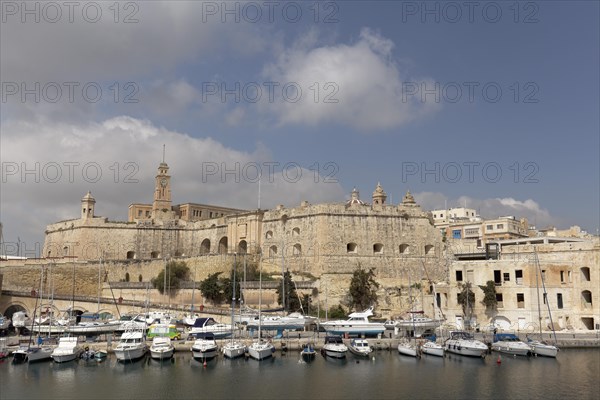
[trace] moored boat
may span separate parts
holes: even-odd
[[[531,347],[532,353],[538,356],[553,357],[557,357],[558,351],[559,351],[558,347],[538,340],[534,340],[528,339],[527,344]]]
[[[153,339],[150,349],[151,358],[160,360],[172,358],[174,353],[174,347],[169,337],[156,336]]]
[[[79,345],[77,337],[60,337],[58,345],[51,354],[51,358],[55,361],[53,362],[61,363],[75,360],[75,359],[79,358],[83,350]]]
[[[272,343],[268,341],[262,339],[253,342],[248,348],[248,352],[250,357],[260,361],[261,360],[271,357],[274,353],[275,349]]]
[[[504,353],[512,355],[527,356],[532,355],[532,348],[527,344],[521,341],[516,335],[512,334],[504,333],[499,334],[495,334],[491,348],[495,351]]]
[[[310,362],[314,360],[316,355],[316,352],[312,343],[308,343],[303,345],[303,347],[301,351],[301,355],[302,359],[306,362]]]
[[[230,336],[232,333],[232,325],[219,323],[212,318],[197,318],[193,326],[189,332],[189,335],[196,338],[211,337],[214,339],[218,339]]]
[[[444,357],[444,347],[441,345],[435,342],[431,341],[427,341],[421,345],[421,349],[422,353],[429,355],[441,357]]]
[[[145,342],[145,329],[134,329],[136,328],[127,330],[123,333],[118,344],[114,350],[115,355],[118,361],[124,362],[129,361],[134,361],[140,359],[146,355],[148,348],[147,344]]]
[[[327,335],[325,338],[325,342],[321,352],[325,356],[336,358],[345,358],[348,350],[348,347],[344,344],[341,336],[333,335]]]
[[[22,347],[17,350],[13,352],[13,362],[29,362],[46,361],[51,360],[51,355],[54,349],[53,347],[49,346],[33,346],[29,347]]]
[[[215,340],[214,336],[206,335],[205,337],[195,340],[194,344],[192,345],[191,350],[193,358],[198,360],[205,361],[210,360],[214,358],[218,355],[218,346]]]
[[[414,341],[412,341],[404,340],[399,343],[397,348],[399,353],[407,356],[419,358],[421,354],[419,348]]]
[[[450,334],[450,338],[445,341],[445,349],[447,352],[466,356],[486,358],[485,357],[488,351],[488,346],[482,342],[474,339],[473,335],[465,331],[452,331]]]
[[[347,334],[350,336],[359,336],[363,335],[368,336],[380,336],[386,329],[383,323],[377,322],[371,322],[367,319],[373,315],[373,307],[361,312],[355,312],[350,314],[348,320],[337,320],[324,322],[320,324],[326,331],[330,335],[342,335]]]
[[[347,346],[349,351],[353,354],[360,357],[369,357],[373,350],[366,339],[352,339],[349,345]]]

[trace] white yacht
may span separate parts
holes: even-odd
[[[429,355],[441,357],[444,357],[444,347],[436,342],[427,340],[426,342],[421,345],[421,349],[422,353]]]
[[[321,351],[322,354],[333,358],[345,358],[348,350],[348,347],[344,344],[341,336],[325,336],[325,343]]]
[[[227,358],[233,359],[245,355],[247,350],[247,346],[240,342],[236,341],[231,341],[224,344],[222,348],[223,355]]]
[[[198,338],[209,337],[218,338],[216,339],[227,337],[232,334],[232,325],[219,323],[212,318],[197,318],[193,326],[189,332],[189,335]]]
[[[174,347],[169,337],[164,337],[158,336],[153,338],[152,345],[151,343],[150,350],[151,358],[160,360],[172,358],[174,353]]]
[[[134,361],[145,356],[148,349],[148,347],[145,341],[145,329],[137,329],[133,328],[128,330],[123,333],[118,344],[114,350],[115,355],[118,361],[126,362],[127,361]]]
[[[214,358],[218,355],[218,346],[213,336],[206,336],[203,338],[197,339],[191,347],[191,351],[194,359],[205,361],[210,360]]]
[[[353,354],[360,357],[369,357],[373,350],[366,339],[352,339],[349,345],[347,346],[349,351]]]
[[[491,348],[495,351],[513,355],[528,356],[532,354],[532,348],[527,344],[521,341],[516,335],[512,334],[503,333],[501,334],[495,334]]]
[[[17,350],[13,352],[13,362],[30,362],[43,361],[50,360],[54,349],[52,346],[43,345],[41,346],[28,346],[21,347]]]
[[[384,333],[386,328],[383,323],[375,322],[370,322],[367,318],[373,315],[373,309],[372,307],[361,312],[355,312],[350,314],[348,320],[337,320],[324,322],[320,324],[326,331],[329,335],[340,335],[347,334],[353,336],[358,336],[362,335],[369,336],[378,336]]]
[[[79,345],[77,337],[60,337],[59,340],[58,347],[55,348],[50,357],[55,361],[53,362],[61,363],[75,360],[79,357],[83,350]]]
[[[527,343],[531,348],[533,354],[540,356],[553,357],[557,357],[558,351],[559,351],[558,347],[547,343],[542,341],[529,339]]]
[[[12,320],[13,326],[17,329],[27,328],[27,329],[31,328],[33,320],[23,311],[16,311],[12,316]]]
[[[248,348],[248,352],[251,357],[259,361],[268,358],[272,356],[275,350],[274,345],[270,342],[260,339],[253,342]]]
[[[407,356],[419,358],[421,354],[419,348],[415,342],[416,341],[404,340],[399,343],[397,348],[399,353]]]
[[[445,341],[445,349],[447,352],[466,356],[485,358],[488,352],[488,346],[483,342],[474,339],[473,335],[465,331],[450,331],[450,338]]]
[[[413,336],[416,338],[420,337],[425,331],[432,330],[440,326],[444,321],[436,319],[429,318],[422,315],[419,316],[418,314],[423,314],[420,312],[411,312],[409,317],[406,319],[395,320],[395,327],[399,329],[404,331],[408,336]]]

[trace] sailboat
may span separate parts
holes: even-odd
[[[415,340],[405,339],[399,343],[397,348],[399,353],[403,355],[419,358],[421,356],[419,347]],[[413,306],[412,293],[412,288],[410,274],[409,275],[409,296],[411,304],[411,310]],[[415,325],[415,321],[416,320],[412,319],[413,329],[413,339],[414,337]]]
[[[542,284],[545,302],[548,308],[548,312],[551,326],[554,336],[554,340],[556,344],[556,335],[551,315],[549,303],[545,287],[544,277],[541,271],[537,254],[534,248],[535,259],[537,268],[536,275],[537,301],[538,310],[539,330],[540,340],[533,340],[528,337],[528,343],[535,355],[550,357],[556,357],[559,350],[557,346],[545,342],[541,340],[542,336],[542,321],[540,301],[539,290],[539,277],[541,277]]]
[[[268,358],[272,356],[275,350],[273,344],[269,342],[262,339],[261,334],[261,330],[262,326],[261,322],[262,294],[262,264],[259,269],[259,316],[258,337],[248,348],[248,352],[251,357],[259,361]],[[259,258],[259,264],[261,261]]]
[[[232,293],[231,314],[231,340],[223,345],[222,349],[223,355],[227,358],[233,359],[244,355],[247,349],[245,345],[239,341],[235,341],[234,336],[235,323],[234,322],[234,317],[236,289],[236,269],[237,255],[234,255],[233,274],[233,289]]]
[[[30,335],[28,345],[20,347],[19,349],[13,352],[13,362],[32,362],[37,361],[50,360],[53,350],[53,346],[42,345],[43,342],[41,336],[38,336],[38,346],[32,346],[33,323],[35,322],[38,305],[38,298],[37,296],[34,311],[34,315],[31,321],[32,325],[30,329]],[[43,284],[44,267],[42,266],[40,281],[40,303],[42,299],[41,297]]]

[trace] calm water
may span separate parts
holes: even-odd
[[[50,362],[12,365],[11,360],[0,363],[0,398],[5,399],[180,399],[194,398],[213,399],[219,398],[302,399],[358,399],[441,398],[554,399],[563,398],[598,399],[600,375],[600,349],[573,350],[561,350],[558,359],[502,357],[501,366],[496,365],[497,354],[492,354],[484,360],[449,355],[444,359],[426,356],[419,360],[404,357],[393,351],[375,352],[375,360],[361,360],[358,364],[351,354],[346,361],[326,359],[319,355],[311,364],[299,363],[299,352],[289,352],[285,356],[277,351],[275,359],[261,362],[241,359],[230,361],[221,357],[208,363],[207,367],[192,359],[190,354],[177,353],[173,362],[159,362],[148,359],[131,364],[120,364],[112,357],[101,363],[80,361],[61,365]]]

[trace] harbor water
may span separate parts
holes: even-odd
[[[302,362],[298,351],[276,352],[274,358],[260,362],[250,359],[227,360],[220,356],[204,365],[193,359],[188,352],[177,352],[174,359],[161,362],[147,358],[133,363],[121,364],[112,355],[102,362],[81,360],[64,364],[49,362],[13,364],[9,358],[0,363],[0,398],[4,400],[13,399],[232,399],[450,399],[562,399],[566,398],[597,399],[599,391],[600,365],[600,349],[566,349],[561,351],[557,359],[537,357],[514,357],[503,355],[498,364],[498,354],[492,353],[484,359],[448,355],[444,358],[426,356],[416,359],[399,355],[397,351],[376,351],[371,359],[358,359],[349,354],[346,360],[332,360],[319,355],[310,363]]]

